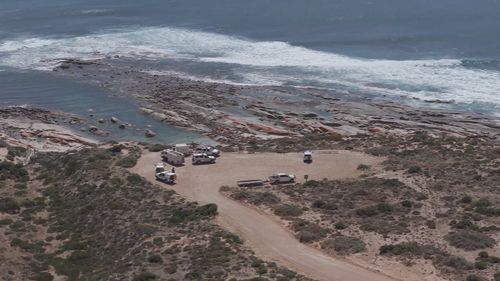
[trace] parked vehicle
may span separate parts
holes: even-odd
[[[155,164],[155,173],[157,173],[164,172],[165,170],[165,168],[164,163],[160,162],[160,163]]]
[[[264,185],[264,183],[265,181],[258,179],[260,180],[245,180],[237,181],[237,185],[240,187],[245,187],[260,186]]]
[[[304,152],[303,161],[305,163],[311,163],[312,161],[312,152],[310,151],[306,151]]]
[[[192,156],[192,163],[193,165],[200,164],[208,164],[215,163],[216,158],[214,156],[210,156],[205,153],[194,153]]]
[[[171,172],[167,172],[165,171],[156,174],[156,180],[166,183],[170,184],[174,184],[176,180],[176,174]]]
[[[164,150],[161,152],[161,156],[164,161],[170,164],[178,166],[183,165],[185,160],[184,159],[184,154],[176,151],[170,150]]]
[[[173,150],[181,153],[185,155],[183,156],[187,156],[191,155],[192,151],[189,145],[187,144],[176,144],[173,146]]]
[[[286,183],[290,183],[295,182],[295,175],[283,173],[276,173],[269,177],[269,182],[272,184]]]
[[[196,153],[203,153],[208,155],[209,156],[219,157],[220,155],[220,151],[217,149],[211,146],[205,145],[201,145],[196,149]]]

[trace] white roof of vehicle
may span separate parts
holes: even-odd
[[[165,171],[163,172],[158,173],[155,175],[160,176],[172,176],[176,174],[174,173]]]
[[[207,155],[204,153],[193,153],[193,155],[191,156],[196,157],[203,157]]]
[[[164,163],[157,163],[156,162],[155,167],[164,167]]]
[[[312,155],[312,152],[308,150],[309,151],[305,151],[304,154],[305,155]]]

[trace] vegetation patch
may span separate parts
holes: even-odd
[[[353,254],[365,251],[366,249],[366,244],[360,239],[355,237],[343,236],[338,236],[333,238],[325,240],[320,246],[324,249],[330,250],[332,249],[336,252],[343,255]]]
[[[490,248],[496,245],[496,241],[492,238],[487,235],[475,231],[465,230],[456,230],[458,231],[451,232],[446,236],[446,240],[453,246],[467,251],[470,251],[487,248]]]

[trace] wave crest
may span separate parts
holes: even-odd
[[[498,61],[484,62],[451,59],[431,60],[407,60],[403,61],[362,59],[331,53],[313,50],[283,42],[269,41],[260,42],[231,36],[167,27],[132,29],[68,38],[31,38],[4,42],[0,44],[0,65],[25,69],[49,70],[58,64],[60,59],[94,59],[117,55],[125,58],[147,60],[170,59],[180,59],[202,64],[219,64],[232,69],[242,80],[237,83],[263,83],[281,85],[312,86],[331,87],[380,94],[416,97],[420,99],[429,99],[452,100],[463,103],[483,102],[500,106],[500,96],[497,91],[500,87],[500,73],[484,65],[497,66]]]

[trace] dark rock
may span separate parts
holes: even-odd
[[[302,116],[308,118],[314,118],[319,116],[315,113],[311,112],[305,112],[307,113],[303,113]]]
[[[156,135],[157,134],[153,131],[149,129],[148,128],[145,132],[145,136],[148,137],[155,137]]]

